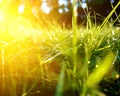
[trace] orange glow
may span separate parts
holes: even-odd
[[[32,2],[31,2],[28,0],[9,0],[11,1],[7,0],[0,0],[0,33],[2,32],[6,32],[10,34],[11,36],[12,37],[17,40],[23,40],[28,37],[32,34],[33,34],[33,30],[35,26],[33,26],[33,23],[36,24],[36,14],[34,11],[33,13],[33,8],[37,10],[36,11],[37,13],[38,8],[34,8],[36,7],[34,6],[39,7],[33,4],[36,4],[36,2],[39,4],[38,1]],[[1,36],[7,39],[8,38],[7,33],[5,36]],[[39,14],[38,12],[37,14]]]
[[[44,40],[43,31],[41,30],[43,30],[40,24],[39,19],[38,23],[35,16],[34,15],[33,10],[33,8],[35,12],[36,10],[36,15],[39,14],[38,8],[39,7],[33,4],[37,2],[33,2],[31,4],[30,0],[0,0],[0,59],[2,58],[1,56],[1,52],[2,48],[4,50],[5,62],[10,63],[10,67],[14,67],[15,68],[16,64],[18,67],[17,63],[21,62],[22,65],[22,63],[26,63],[28,64],[32,62],[31,60],[35,61],[34,60],[35,59],[31,59],[31,57],[38,59],[31,55],[35,54],[32,48],[31,50],[28,48],[34,47],[34,44],[38,45],[37,44],[39,38],[39,42],[40,40]],[[30,60],[29,61],[28,59],[30,58]],[[36,0],[37,1],[38,3],[38,0]],[[40,42],[39,44],[41,44]],[[10,62],[9,60],[10,58]],[[28,61],[26,61],[27,59]],[[12,61],[12,65],[11,63]],[[36,61],[38,62],[37,60]]]
[[[33,11],[33,7],[35,12],[35,8],[38,13],[38,9],[34,6],[31,5],[29,0],[23,0],[26,2],[20,2],[20,0],[2,0],[4,1],[0,1],[0,64],[3,64],[3,68],[5,66],[10,66],[5,68],[8,70],[0,70],[0,71],[3,74],[9,70],[10,72],[7,73],[8,76],[8,74],[12,75],[17,73],[14,73],[19,71],[22,72],[23,70],[23,73],[18,73],[18,75],[22,75],[26,74],[25,71],[26,70],[27,70],[31,71],[33,67],[40,63],[39,62],[38,57],[37,59],[36,54],[38,54],[38,50],[33,48],[36,46],[38,46],[38,39],[40,41],[44,40],[43,31],[41,30],[43,30],[40,24],[36,22],[36,18],[34,15]],[[39,41],[39,46],[41,43],[41,41],[40,43]],[[5,62],[4,64],[2,63]]]
[[[36,23],[36,18],[33,13],[32,10],[34,6],[34,9],[38,10],[36,7],[31,4],[29,0],[0,0],[0,61],[1,59],[1,52],[2,48],[4,50],[5,62],[12,62],[12,64],[10,64],[10,67],[15,67],[18,62],[24,63],[27,62],[28,64],[32,62],[33,61],[25,61],[29,58],[31,58],[31,52],[33,54],[35,53],[28,49],[31,47],[35,47],[32,44],[37,42],[35,36],[39,36],[38,35],[40,36],[39,40],[40,39],[44,38],[41,33],[42,33],[41,29],[40,28],[42,27],[36,28],[36,25],[38,26],[40,24],[36,24],[37,22]],[[28,40],[28,38],[30,39],[32,40]],[[34,56],[32,57],[36,59]],[[10,59],[11,61],[8,60]],[[31,60],[33,59],[29,59]],[[0,62],[1,64],[1,60]]]
[[[11,85],[11,78],[7,78],[10,77],[14,78],[17,80],[16,78],[22,79],[23,78],[24,80],[24,76],[30,75],[31,70],[33,70],[36,65],[39,65],[39,61],[37,57],[35,56],[39,53],[38,51],[40,50],[35,49],[34,43],[36,43],[37,42],[35,36],[38,36],[39,33],[40,37],[39,39],[40,39],[44,38],[40,32],[42,32],[40,28],[36,28],[36,25],[39,26],[35,20],[37,20],[32,11],[33,7],[33,6],[34,5],[30,4],[30,0],[0,0],[0,73],[2,77],[3,83],[2,81],[3,87],[4,85],[3,89],[5,89],[4,87],[8,87],[9,85],[10,82]],[[7,81],[8,80],[7,86],[5,82],[5,80]],[[35,9],[37,10],[37,8],[34,8]],[[36,71],[35,69],[34,73]],[[33,38],[33,42],[32,40]],[[5,79],[4,81],[4,77]],[[5,96],[7,96],[6,94]]]

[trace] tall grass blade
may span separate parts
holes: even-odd
[[[108,54],[103,61],[97,63],[99,63],[100,64],[96,64],[100,66],[94,70],[89,76],[87,82],[86,80],[86,85],[91,88],[91,87],[95,87],[98,83],[99,85],[99,83],[108,71],[113,63],[115,62],[113,62],[114,60],[116,55],[113,53],[112,52],[108,53]]]
[[[72,12],[73,10],[72,15],[72,30],[73,32],[72,37],[73,35],[72,40],[72,49],[73,47],[72,52],[72,57],[71,60],[72,58],[72,62],[73,68],[72,66],[72,71],[74,75],[73,76],[73,85],[72,89],[74,90],[75,89],[74,85],[75,87],[76,79],[77,65],[77,0],[73,0],[73,8]]]
[[[73,0],[73,12],[72,21],[73,35],[73,39],[72,37],[73,41],[73,66],[74,64],[73,70],[74,75],[76,73],[77,65],[77,56],[76,58],[77,54],[77,0]]]
[[[101,28],[106,24],[112,15],[118,7],[120,4],[120,0],[117,4],[108,15],[105,19],[101,25]]]
[[[62,96],[63,87],[64,83],[64,81],[65,73],[64,75],[65,69],[65,65],[67,64],[63,64],[62,67],[61,72],[59,78],[58,84],[55,96]]]

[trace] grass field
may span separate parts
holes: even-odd
[[[120,27],[113,26],[115,21],[109,22],[110,17],[114,13],[116,8],[120,5],[120,1],[116,6],[100,25],[97,25],[91,21],[89,14],[88,16],[86,26],[77,26],[76,22],[76,18],[73,14],[73,20],[72,29],[62,28],[56,23],[48,23],[48,28],[42,28],[38,22],[34,24],[32,21],[24,17],[20,16],[11,19],[9,20],[13,22],[8,23],[0,24],[0,84],[0,95],[3,96],[119,96],[120,92],[120,59]]]

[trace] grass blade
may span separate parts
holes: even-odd
[[[87,81],[86,82],[87,86],[90,87],[95,87],[98,83],[99,85],[99,83],[108,71],[110,69],[111,63],[112,65],[116,55],[114,53],[110,52],[105,58],[102,62],[98,62],[101,64],[97,64],[100,66],[94,70],[89,76]]]

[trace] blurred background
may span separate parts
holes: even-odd
[[[52,21],[52,22],[56,21],[62,26],[71,27],[72,21],[72,4],[73,0],[0,0],[0,10],[3,9],[5,9],[3,10],[8,12],[6,13],[13,14],[14,12],[14,16],[19,14],[26,17],[32,19],[30,20],[35,20],[36,17],[37,19],[36,21],[40,20],[41,23],[45,23],[47,21]],[[116,5],[119,0],[76,0],[77,2],[77,12],[78,24],[82,24],[86,19],[87,14],[89,14],[91,15],[91,19],[99,24],[100,23],[101,23],[110,12],[115,5]],[[112,16],[112,20],[115,20],[120,14],[119,9],[120,11],[120,6],[119,6]],[[116,23],[120,23],[120,19],[118,18],[116,22]],[[0,16],[0,21],[2,20],[2,16]],[[1,14],[1,10],[0,12]]]

